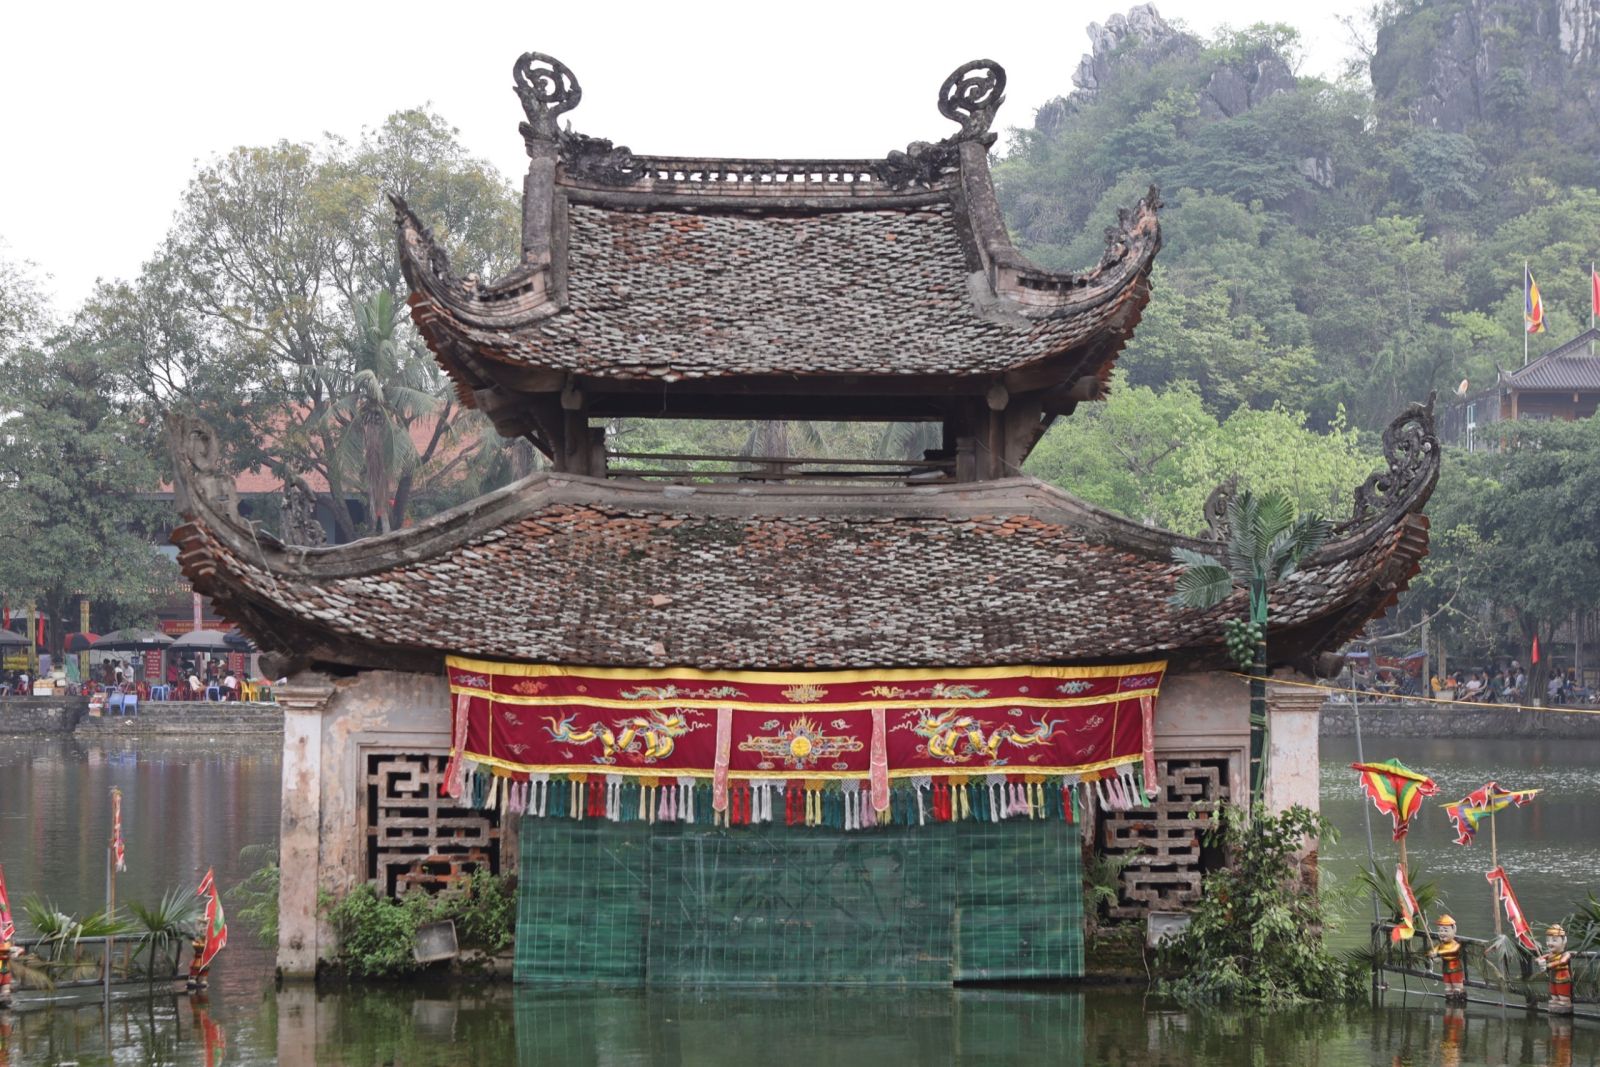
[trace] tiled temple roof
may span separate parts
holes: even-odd
[[[804,669],[1115,662],[1163,655],[1179,670],[1218,666],[1222,659],[1221,620],[1242,610],[1231,601],[1207,613],[1172,608],[1174,544],[1209,551],[1208,543],[1129,523],[1032,479],[937,487],[826,490],[643,485],[543,473],[406,531],[330,548],[285,547],[232,514],[225,480],[205,468],[215,450],[208,430],[195,423],[175,424],[186,524],[174,533],[185,575],[260,643],[308,662],[426,670],[451,652],[500,659],[601,666]],[[1275,661],[1301,662],[1344,643],[1404,588],[1427,550],[1427,522],[1420,513],[1437,477],[1439,455],[1430,408],[1415,407],[1385,436],[1390,465],[1358,491],[1356,517],[1273,592],[1272,645]]]
[[[432,339],[466,344],[483,357],[581,375],[670,381],[736,375],[972,375],[1001,373],[1072,349],[1134,320],[1149,295],[1141,274],[1130,272],[1129,284],[1096,290],[1099,300],[1063,314],[1036,317],[985,311],[974,299],[957,214],[949,202],[909,208],[754,216],[739,213],[627,212],[573,202],[568,209],[567,306],[516,330],[496,328],[418,294],[415,312]]]
[[[647,156],[560,128],[556,120],[582,96],[570,71],[552,58],[529,52],[516,65],[530,166],[524,189],[523,262],[494,283],[454,276],[444,251],[404,203],[396,200],[401,256],[415,322],[468,405],[485,406],[507,434],[515,429],[482,394],[495,390],[523,396],[619,383],[669,385],[719,379],[776,379],[859,389],[911,378],[998,378],[1014,395],[1037,391],[1105,380],[1149,298],[1149,272],[1161,241],[1154,190],[1111,229],[1102,262],[1081,274],[1036,268],[1012,247],[993,190],[988,164],[989,126],[1002,99],[1004,71],[982,60],[955,71],[941,88],[940,111],[962,126],[955,135],[873,160],[744,160]]]
[[[1590,355],[1590,346],[1600,338],[1600,330],[1589,329],[1534,360],[1526,366],[1509,371],[1502,371],[1500,377],[1502,386],[1521,391],[1600,391],[1600,357]]]

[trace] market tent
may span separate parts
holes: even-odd
[[[173,644],[173,639],[160,631],[134,628],[113,631],[100,637],[91,644],[91,650],[96,652],[119,651],[139,651],[164,650]]]
[[[201,629],[191,631],[182,635],[172,642],[171,649],[175,651],[217,653],[230,652],[236,650],[229,640],[230,635],[219,630]]]

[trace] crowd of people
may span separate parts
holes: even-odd
[[[1430,682],[1431,694],[1438,699],[1482,703],[1526,704],[1530,695],[1527,673],[1515,659],[1507,668],[1492,667],[1484,670],[1458,671],[1446,676],[1435,675]],[[1552,671],[1540,695],[1546,705],[1566,705],[1595,702],[1595,692],[1579,684],[1575,670],[1570,668],[1565,671]]]
[[[191,659],[180,664],[170,662],[165,670],[163,699],[178,701],[202,700],[238,701],[242,694],[242,678],[224,663],[211,660],[202,667]],[[146,677],[141,660],[108,659],[95,666],[87,683],[62,678],[54,692],[63,695],[118,695],[135,697],[142,702],[150,700],[154,689],[162,686],[162,679],[151,680]],[[27,696],[33,693],[36,680],[27,669],[0,674],[0,692],[17,696]]]

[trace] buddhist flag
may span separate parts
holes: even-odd
[[[1442,805],[1454,825],[1457,835],[1455,843],[1467,846],[1472,843],[1480,819],[1511,806],[1522,806],[1531,800],[1540,790],[1507,790],[1490,781],[1457,803]]]
[[[1525,322],[1526,332],[1530,334],[1542,333],[1546,331],[1544,312],[1541,295],[1536,282],[1532,277],[1531,270],[1525,267]]]
[[[1422,918],[1420,907],[1409,884],[1404,865],[1397,864],[1395,875],[1401,914],[1401,922],[1392,929],[1390,934],[1391,942],[1396,944],[1404,940],[1408,940],[1415,936],[1418,918]]]
[[[0,868],[0,944],[8,943],[15,937],[15,926],[10,906],[2,868]]]
[[[206,898],[204,942],[200,963],[201,970],[208,966],[215,955],[225,947],[227,942],[227,929],[222,906],[212,870],[209,870],[197,889],[197,895],[202,898]]]
[[[1381,813],[1390,815],[1394,823],[1393,838],[1398,841],[1406,835],[1410,818],[1416,814],[1424,797],[1434,795],[1438,788],[1432,779],[1409,768],[1399,761],[1392,759],[1387,761],[1371,763],[1354,763],[1349,766],[1360,774],[1360,785]]]
[[[1535,635],[1532,642],[1531,653],[1531,663],[1536,666],[1540,661],[1540,649],[1538,637],[1539,636]]]
[[[1591,270],[1591,326],[1595,316],[1600,315],[1600,275],[1592,265]]]
[[[1486,873],[1486,878],[1495,888],[1497,895],[1518,942],[1531,952],[1538,954],[1540,950],[1531,935],[1528,922],[1525,917],[1516,898],[1503,867],[1497,867]]]
[[[120,789],[114,787],[111,791],[112,800],[113,828],[111,846],[114,854],[115,866],[116,871],[125,871],[125,845],[122,830],[122,797]]]

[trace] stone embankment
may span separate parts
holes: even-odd
[[[87,739],[134,737],[183,737],[199,740],[281,737],[284,717],[277,704],[194,702],[154,702],[142,704],[134,716],[88,716],[88,702],[81,698],[40,697],[0,699],[0,736],[74,736]]]
[[[1449,704],[1375,704],[1363,702],[1359,710],[1363,737],[1417,737],[1504,738],[1528,737],[1600,739],[1600,708],[1593,707],[1577,710],[1459,707]],[[1346,737],[1355,735],[1354,715],[1351,703],[1331,701],[1323,705],[1320,720],[1321,737]]]

